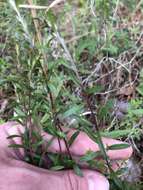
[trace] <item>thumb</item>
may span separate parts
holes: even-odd
[[[49,187],[49,190],[52,190],[54,189],[57,190],[94,190],[109,190],[109,183],[107,179],[101,174],[95,171],[87,170],[83,170],[83,173],[84,177],[77,176],[72,170],[68,170],[66,171],[62,171],[54,173],[53,178],[53,179],[48,177],[47,175],[46,180],[47,184],[48,183],[48,179],[50,179],[50,184],[52,184],[47,186]],[[50,188],[50,187],[51,185],[51,189]]]
[[[15,176],[16,181],[15,185],[17,186],[22,184],[26,187],[22,189],[25,190],[40,190],[47,190],[45,189],[52,190],[109,190],[109,183],[108,181],[103,175],[96,171],[86,169],[82,170],[83,176],[84,177],[77,176],[74,172],[73,170],[69,170],[55,171],[47,170],[33,166],[21,161],[14,160],[12,161],[13,167],[11,168],[11,172],[12,172],[10,176]],[[29,186],[27,188],[26,184],[27,185]],[[5,176],[5,180],[7,180],[6,178]],[[13,180],[13,177],[9,177],[12,178]],[[16,190],[17,188],[13,189]],[[14,167],[15,169],[12,168]]]

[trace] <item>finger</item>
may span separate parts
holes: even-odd
[[[107,179],[101,174],[99,172],[88,170],[82,170],[83,176],[83,177],[78,176],[71,170],[61,171],[59,172],[51,171],[36,167],[28,164],[21,161],[13,160],[11,170],[8,171],[11,172],[9,177],[13,182],[14,185],[14,180],[16,180],[16,187],[19,187],[19,185],[23,185],[24,186],[29,184],[31,187],[31,189],[40,190],[44,190],[48,188],[48,190],[82,190],[109,190],[109,183]],[[7,183],[6,179],[4,183]],[[27,189],[30,189],[27,185]]]
[[[24,157],[24,150],[22,148],[16,149],[8,148],[9,145],[14,144],[22,144],[21,138],[20,137],[12,139],[7,139],[9,136],[14,135],[19,135],[23,133],[24,131],[24,127],[19,124],[16,122],[6,122],[8,123],[1,124],[0,127],[0,158],[6,159],[10,159],[12,158],[17,159],[21,159],[21,161]]]
[[[97,143],[96,143],[87,136],[88,135],[80,131],[80,133],[77,137],[73,143],[70,147],[70,153],[76,156],[83,156],[88,151],[99,151],[99,147]],[[131,156],[133,151],[131,147],[128,148],[119,150],[109,150],[107,153],[107,154],[110,158],[114,160],[127,159]],[[17,127],[11,127],[17,124],[13,122],[9,122],[5,124],[4,123],[1,127],[1,131],[5,129],[9,135],[13,135],[18,133],[18,130],[24,130],[21,125],[17,125]],[[114,144],[119,144],[123,143],[122,141],[110,139],[108,138],[102,138],[103,143],[105,147],[110,146]],[[49,148],[49,151],[55,152],[59,152],[59,143],[58,139],[54,139],[52,143]],[[48,134],[43,132],[43,137],[47,143],[50,139],[51,141],[52,136]],[[67,149],[63,140],[60,140],[61,148],[62,148],[62,152],[65,152],[66,154]],[[68,135],[69,139],[70,137],[74,131],[72,130],[70,134]],[[3,141],[5,142],[6,141],[3,137]],[[16,140],[19,141],[19,139]],[[4,137],[4,134],[3,135]]]
[[[72,155],[78,156],[82,156],[87,153],[88,150],[93,151],[95,152],[100,150],[100,149],[97,143],[95,143],[92,139],[88,137],[88,135],[83,132],[80,132],[80,133],[77,137],[73,143],[70,147],[70,151]],[[111,150],[107,151],[107,155],[111,158],[110,159],[114,160],[127,159],[131,156],[133,151],[131,147],[128,147],[128,148],[117,150]],[[121,144],[125,143],[121,141],[108,138],[102,138],[102,141],[105,147],[110,146],[116,144]],[[55,152],[59,152],[59,143],[57,139],[54,139],[54,140],[50,147],[49,146],[49,150]],[[49,141],[52,137],[52,136],[46,133],[44,133],[43,139],[44,137],[45,141]],[[61,142],[62,152],[66,152],[67,150],[67,149],[63,140],[62,141],[61,139],[60,144]]]

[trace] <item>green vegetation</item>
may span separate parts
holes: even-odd
[[[90,0],[68,1],[63,5],[55,5],[61,7],[57,10],[55,7],[46,10],[40,8],[35,11],[34,9],[22,8],[21,4],[26,4],[26,1],[10,1],[0,3],[0,20],[1,24],[0,37],[1,56],[0,61],[0,76],[1,116],[0,123],[10,120],[15,120],[25,126],[25,133],[20,135],[23,141],[23,145],[15,144],[10,145],[13,148],[24,148],[26,153],[25,160],[26,161],[37,166],[54,170],[60,170],[69,168],[73,168],[77,175],[83,176],[78,163],[72,159],[69,148],[77,137],[80,131],[84,131],[91,138],[99,144],[100,151],[96,153],[90,151],[80,159],[81,162],[86,161],[90,166],[104,170],[111,183],[111,189],[121,190],[142,189],[140,182],[132,184],[120,179],[121,171],[113,172],[110,165],[110,161],[106,154],[106,150],[102,143],[101,136],[123,139],[128,141],[131,139],[136,145],[136,139],[138,142],[143,134],[143,81],[142,58],[142,44],[141,21],[143,8],[143,4],[139,1],[131,0],[132,3],[122,0]],[[65,155],[49,153],[48,148],[52,141],[55,138],[64,140],[68,154]],[[44,142],[42,138],[41,129],[54,136],[46,146],[46,152],[43,151]],[[92,159],[101,156],[105,159],[106,164],[102,163],[97,164]],[[66,134],[72,128],[77,130],[68,141]],[[108,147],[106,148],[112,150],[125,148],[127,144]],[[45,5],[47,1],[36,1],[32,4]],[[48,156],[49,162],[48,166],[44,161],[44,156]],[[8,138],[14,138],[17,136],[11,136]],[[63,126],[67,131],[63,131]]]

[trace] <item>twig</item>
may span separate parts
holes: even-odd
[[[36,32],[37,34],[37,38],[39,42],[40,46],[42,43],[42,39],[41,32],[39,30],[39,24],[37,19],[35,19],[37,15],[36,12],[36,10],[35,9],[31,9],[31,13],[35,27]],[[33,1],[32,0],[28,0],[29,5],[32,6],[33,6]]]
[[[113,69],[109,72],[103,75],[99,78],[94,81],[94,82],[98,82],[99,81],[105,77],[111,74],[122,67],[123,67],[122,65],[119,66]],[[142,47],[141,45],[140,48],[139,47],[135,54],[130,61],[124,64],[124,67],[125,69],[125,65],[126,66],[130,64],[132,64],[132,63],[138,55],[138,54],[140,51]],[[113,60],[113,59],[112,58],[112,60]],[[118,62],[118,61],[117,60],[117,62]]]
[[[31,9],[35,10],[34,9],[40,10],[44,10],[48,11],[49,9],[54,7],[58,4],[65,1],[66,0],[56,0],[53,2],[48,6],[35,5],[34,6],[32,2],[32,4],[30,3],[29,5],[25,4],[20,4],[18,7],[20,8]]]
[[[137,45],[140,41],[143,35],[143,32],[141,32],[139,37],[137,41],[136,40],[135,45]]]
[[[39,29],[39,24],[37,19],[35,19],[37,16],[36,10],[35,9],[31,9],[31,13],[33,20],[35,28],[37,34],[37,38],[39,42],[40,45],[42,45],[42,37],[41,33]],[[45,65],[47,58],[47,57],[45,53],[44,53],[42,49],[42,53],[44,60],[44,64],[42,65],[45,76],[47,76],[48,67],[46,63]],[[33,6],[33,0],[28,0],[28,3],[31,5],[29,6]]]
[[[96,93],[96,95],[104,95],[117,91],[125,88],[129,86],[131,86],[137,81],[138,75],[136,75],[136,79],[135,77],[134,81],[130,82],[130,83],[125,85],[125,86],[118,88],[107,91],[106,92]]]
[[[117,0],[115,10],[113,16],[114,20],[117,14],[118,9],[120,0]]]
[[[40,10],[43,9],[41,10],[45,9],[44,10],[48,8],[48,6],[45,6],[33,5],[21,4],[17,7],[21,8],[30,9],[35,9]]]
[[[95,6],[95,1],[93,0],[91,0],[90,5],[91,13],[92,13],[95,18],[96,16],[94,8]]]
[[[84,78],[83,83],[87,83],[88,82],[91,77],[92,79],[92,75],[93,76],[100,70],[101,66],[101,65],[106,59],[106,57],[104,57],[99,61],[101,62],[97,63],[97,65],[93,72],[85,79]]]
[[[47,11],[51,8],[56,6],[57,4],[67,1],[65,0],[54,0],[49,6],[46,11]]]
[[[92,32],[88,32],[84,34],[78,36],[74,36],[74,37],[70,39],[65,42],[67,44],[78,40],[83,37],[94,34],[93,30]]]
[[[71,64],[71,68],[75,73],[78,79],[80,80],[80,79],[76,65],[74,62],[74,61],[68,49],[64,40],[60,35],[58,31],[57,30],[56,34],[55,34],[57,39],[63,48]]]
[[[131,18],[141,6],[143,2],[143,0],[140,0],[134,10],[132,14],[131,13]]]
[[[126,67],[127,66],[122,63],[123,62],[118,62],[120,61],[113,59],[115,58],[109,58],[110,61],[114,61],[114,62],[119,64],[121,67],[119,68],[123,67],[126,71],[127,70],[129,74],[130,72],[130,70]]]

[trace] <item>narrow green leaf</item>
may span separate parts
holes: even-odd
[[[40,160],[42,156],[41,156],[37,154],[32,155],[35,156],[33,157],[37,159]]]
[[[75,73],[74,73],[72,71],[71,72],[69,72],[69,74],[70,76],[69,77],[77,86],[80,86],[80,82],[79,79],[75,76]],[[75,72],[75,71],[74,72]]]
[[[79,135],[80,131],[76,131],[71,137],[68,142],[69,146],[71,146],[77,137]]]
[[[135,89],[137,90],[139,94],[143,96],[143,84],[141,84]]]
[[[49,118],[49,114],[47,113],[42,117],[41,122],[41,123],[45,123]]]
[[[8,147],[12,148],[17,148],[15,149],[20,148],[26,148],[21,144],[12,144],[8,146]]]
[[[83,126],[85,126],[92,127],[93,125],[91,122],[86,119],[82,118],[81,116],[75,115],[74,116],[79,123]]]
[[[95,138],[94,136],[95,140],[94,141],[98,143],[101,153],[103,157],[106,161],[108,160],[108,156],[107,156],[105,148],[103,143],[99,132],[97,130],[97,137]]]
[[[87,162],[92,160],[100,156],[101,156],[101,152],[99,151],[95,152],[89,151],[85,154],[87,155],[82,156],[80,159],[81,162]]]
[[[37,148],[43,144],[44,140],[42,140],[32,145],[33,148]]]
[[[107,150],[117,150],[129,148],[130,146],[131,145],[127,144],[123,143],[125,144],[116,144],[109,146],[108,146]]]
[[[130,129],[126,129],[124,130],[120,130],[112,131],[106,132],[108,131],[102,132],[101,131],[101,135],[106,137],[115,138],[123,137],[128,135],[131,131]]]
[[[132,113],[135,115],[140,117],[143,116],[143,109],[138,109],[134,110],[131,110],[131,114]]]
[[[76,115],[77,113],[81,113],[83,108],[83,106],[79,105],[73,105],[71,108],[64,113],[63,118],[66,118],[72,115]]]
[[[62,74],[58,76],[52,76],[48,85],[49,88],[55,99],[56,98],[57,98],[59,94],[63,87],[64,81],[65,80],[63,75]]]
[[[66,134],[65,133],[60,131],[56,131],[57,136],[62,139],[66,138]]]
[[[61,165],[57,166],[54,166],[49,169],[56,171],[64,169],[64,166],[59,166]]]
[[[18,137],[23,137],[20,135],[11,135],[6,138],[9,139],[10,139]]]
[[[78,176],[83,177],[83,175],[82,171],[77,164],[73,166],[74,171]]]
[[[48,21],[50,21],[50,22],[54,27],[54,25],[56,22],[56,17],[51,9],[49,9],[46,13]]]
[[[15,108],[15,111],[17,115],[21,117],[25,117],[26,116],[24,112],[18,108]]]

